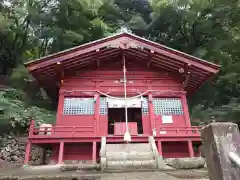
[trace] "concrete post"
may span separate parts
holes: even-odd
[[[232,152],[240,155],[239,130],[237,124],[231,123],[212,123],[207,126],[202,130],[201,135],[203,143],[203,152],[206,159],[207,166],[210,180],[240,180],[240,169],[235,166],[237,165],[232,164],[229,157],[229,153]]]

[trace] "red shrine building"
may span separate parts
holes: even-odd
[[[46,127],[36,126],[34,121],[31,122],[26,150],[25,164],[29,164],[31,145],[47,146],[53,148],[52,160],[60,164],[67,160],[87,160],[95,162],[99,161],[99,153],[101,145],[101,138],[106,137],[106,144],[118,144],[125,143],[124,134],[127,128],[131,136],[131,143],[141,143],[148,142],[148,136],[154,136],[159,155],[165,158],[195,157],[200,156],[199,146],[201,143],[199,131],[200,127],[191,125],[187,101],[187,97],[193,94],[211,77],[219,71],[220,66],[214,64],[178,51],[126,32],[117,34],[85,44],[27,63],[26,67],[39,84],[51,98],[58,100],[58,105],[55,124]],[[124,64],[126,71],[126,80],[123,71]],[[123,85],[126,84],[126,92]],[[127,98],[125,99],[125,91]]]

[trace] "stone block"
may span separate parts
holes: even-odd
[[[212,123],[207,126],[202,130],[201,135],[203,143],[203,147],[204,155],[206,159],[209,176],[211,180],[240,180],[240,169],[233,165],[230,161],[229,156],[229,151],[239,155],[240,149],[240,142],[239,129],[237,124],[227,122],[225,123]]]
[[[157,168],[160,169],[165,169],[166,167],[166,163],[161,156],[157,156],[157,160],[156,158],[157,164]]]
[[[171,158],[165,159],[167,165],[168,165],[177,169],[194,169],[203,168],[205,163],[205,159],[201,157],[196,157],[194,158]]]
[[[110,160],[136,160],[140,159],[141,160],[152,160],[154,157],[152,153],[153,152],[136,152],[132,151],[134,152],[128,152],[130,153],[124,152],[107,152],[106,155],[109,161]]]

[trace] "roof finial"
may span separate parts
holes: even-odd
[[[117,33],[132,33],[132,31],[126,26],[122,25],[118,30],[117,28]]]

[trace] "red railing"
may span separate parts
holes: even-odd
[[[175,127],[170,126],[166,127],[160,127],[156,129],[156,135],[159,136],[199,136],[200,134],[200,129],[203,128],[199,126],[183,127]]]
[[[50,127],[48,126],[34,127],[34,122],[32,121],[30,125],[29,133],[29,137],[31,138],[50,137],[48,138],[65,137],[77,137],[93,135],[94,133],[94,126],[54,126]]]
[[[34,121],[32,121],[30,125],[29,132],[29,137],[32,138],[60,138],[58,137],[65,138],[91,136],[95,135],[95,130],[94,126],[62,126],[42,127],[44,126],[38,127],[34,127]],[[163,127],[160,127],[156,128],[156,136],[169,137],[179,137],[196,136],[200,136],[200,129],[203,127],[198,126],[184,127],[180,126],[178,127],[167,126]]]

